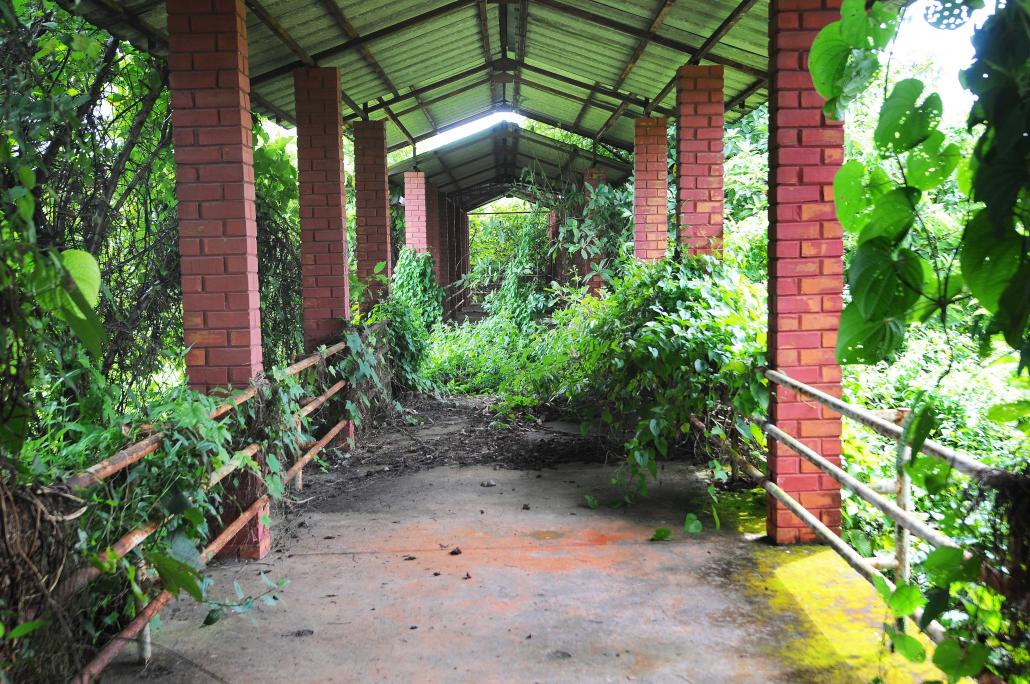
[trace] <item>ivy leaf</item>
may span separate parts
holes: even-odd
[[[62,266],[90,308],[95,307],[98,302],[101,280],[99,265],[94,257],[87,251],[75,249],[64,250],[60,255]]]
[[[809,66],[815,88],[820,95],[828,100],[837,97],[841,91],[839,84],[845,73],[852,47],[841,33],[842,21],[835,21],[825,26],[814,39],[809,54]]]
[[[947,589],[935,588],[928,593],[927,602],[919,623],[920,628],[924,629],[928,626],[947,609],[950,597],[950,593]]]
[[[20,624],[11,629],[7,635],[7,639],[14,640],[21,638],[41,628],[47,624],[47,620],[35,620],[26,622]]]
[[[1009,226],[997,226],[991,220],[986,210],[982,210],[967,224],[960,255],[960,262],[963,274],[970,291],[983,307],[992,312],[997,312],[1002,294],[1019,269],[1020,256],[1022,252],[1022,238]]]
[[[157,570],[164,588],[173,595],[177,595],[180,589],[185,591],[198,602],[203,601],[203,591],[201,587],[201,577],[198,571],[188,565],[162,553],[152,552],[146,555],[147,561]]]
[[[862,219],[870,207],[870,202],[864,182],[866,173],[865,167],[859,160],[848,160],[839,170],[835,176],[833,184],[836,211],[838,219],[845,230],[858,231],[866,222]]]
[[[953,582],[958,581],[965,576],[965,564],[963,551],[959,548],[945,547],[939,547],[927,555],[921,565],[935,586],[946,590]]]
[[[853,295],[852,305],[856,307],[866,321],[878,321],[889,317],[900,318],[918,299],[922,290],[923,270],[920,257],[910,250],[904,248],[897,251],[897,255],[893,257],[891,245],[884,239],[878,238],[862,244],[855,254],[848,272],[848,279]]]
[[[919,406],[914,414],[907,422],[904,437],[905,441],[909,446],[913,454],[919,453],[930,433],[936,424],[936,410],[932,400],[926,402]]]
[[[1014,348],[1021,348],[1030,316],[1030,263],[1024,263],[1012,278],[1003,292],[999,300],[998,309],[994,321],[1001,330],[1007,343]]]
[[[919,80],[912,78],[900,81],[885,101],[881,109],[877,127],[874,133],[874,140],[878,148],[885,152],[902,153],[921,143],[940,122],[942,111],[942,103],[939,95],[933,93],[926,97],[922,104],[916,105],[925,85]]]
[[[914,187],[924,191],[935,188],[947,179],[954,171],[961,157],[961,150],[957,144],[951,143],[942,149],[945,139],[944,134],[939,131],[933,131],[926,140],[910,151],[906,164],[906,181]]]
[[[922,644],[915,638],[909,635],[899,631],[894,627],[890,625],[886,625],[885,630],[892,642],[897,652],[911,662],[918,663],[924,662],[926,658],[925,650]]]
[[[222,609],[220,606],[216,606],[207,613],[203,622],[203,626],[211,626],[218,622],[222,616]]]
[[[909,616],[918,608],[922,607],[926,601],[917,585],[902,582],[897,585],[895,589],[891,594],[887,601],[888,606],[894,616],[899,618]]]
[[[973,643],[965,647],[955,638],[948,638],[937,645],[933,658],[933,663],[944,672],[953,678],[971,677],[980,673],[986,664],[989,653],[987,646],[977,643]]]
[[[668,528],[657,528],[652,537],[648,540],[653,542],[664,541],[668,540],[671,536],[671,530]]]
[[[852,301],[847,305],[842,313],[836,349],[837,361],[842,364],[873,364],[885,359],[899,347],[904,335],[904,328],[896,319],[889,319],[871,322],[866,320]]]
[[[879,237],[883,237],[895,242],[900,240],[916,220],[916,213],[915,208],[918,204],[921,194],[918,189],[906,186],[885,193],[876,199],[867,223],[861,231],[859,239],[860,244]]]

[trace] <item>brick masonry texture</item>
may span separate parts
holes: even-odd
[[[186,371],[191,387],[204,392],[231,384],[237,388],[262,372],[256,219],[246,13],[243,0],[168,0],[167,7],[169,38],[169,68],[178,207],[183,301],[184,341],[189,348]],[[259,559],[271,548],[270,530],[255,520],[234,537],[220,555]],[[259,479],[252,475],[239,478],[238,484],[229,486],[226,499],[248,505],[262,491]],[[227,520],[235,516],[230,509]]]
[[[349,318],[348,261],[346,234],[345,201],[339,72],[334,67],[304,67],[294,71],[297,124],[297,148],[300,191],[300,211],[305,347],[310,351],[327,342],[335,340],[341,333],[344,319]]]
[[[634,148],[634,252],[639,259],[650,261],[658,260],[665,256],[668,240],[668,161],[667,118],[636,118],[635,123]]]
[[[840,0],[772,0],[769,15],[770,54],[769,325],[770,365],[793,377],[839,397],[841,371],[835,360],[835,347],[842,303],[843,242],[833,203],[832,180],[843,159],[843,127],[822,115],[822,100],[816,93],[807,69],[808,49],[820,28],[839,17]],[[834,481],[785,446],[770,441],[769,476],[839,534],[841,520],[839,487]],[[774,388],[769,419],[839,466],[841,451],[841,420],[835,413],[782,388]],[[767,524],[769,537],[781,544],[815,541],[815,536],[797,517],[769,498]]]
[[[678,211],[680,230],[679,241],[692,254],[717,254],[722,248],[724,191],[723,178],[724,96],[723,66],[703,66],[685,65],[677,72],[677,106]]]
[[[356,224],[356,242],[358,277],[369,287],[361,306],[367,311],[385,296],[388,286],[375,276],[374,270],[377,264],[385,262],[386,268],[379,274],[388,279],[392,273],[388,178],[385,121],[360,121],[353,124],[354,144]]]

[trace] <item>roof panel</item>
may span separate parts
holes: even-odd
[[[522,78],[518,110],[591,138],[623,101],[629,102],[601,140],[626,149],[632,145],[631,117],[640,115],[673,76],[677,67],[691,59],[712,33],[732,15],[740,0],[713,0],[673,3],[654,33],[648,31],[667,0],[532,0],[528,3],[524,55],[520,51],[522,19],[521,3],[474,0],[395,0],[389,3],[369,0],[245,0],[252,9],[259,6],[318,64],[340,67],[348,121],[369,108],[371,118],[387,118],[379,99],[385,100],[416,139],[466,119],[473,113],[506,108],[513,99],[513,85],[484,82],[490,74],[516,74]],[[725,65],[726,100],[744,108],[727,112],[728,120],[766,100],[764,73],[767,66],[768,0],[758,0],[700,61]],[[257,110],[291,116],[294,110],[291,73],[301,58],[252,10],[248,15],[253,102]],[[62,5],[144,48],[160,54],[166,50],[164,3],[153,0],[58,0]],[[405,138],[393,123],[387,126],[390,146],[399,145]],[[429,103],[431,123],[410,93],[414,89]],[[595,83],[601,87],[586,112],[583,105]],[[489,50],[486,56],[480,16],[485,13]],[[672,92],[657,104],[660,113],[672,105]],[[346,26],[329,10],[334,2]]]

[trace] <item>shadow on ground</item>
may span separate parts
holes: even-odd
[[[354,453],[307,477],[308,487],[274,520],[275,551],[263,562],[222,564],[211,569],[213,599],[235,601],[234,581],[250,596],[266,591],[265,578],[290,580],[273,606],[226,617],[210,627],[201,627],[208,608],[183,600],[167,609],[155,637],[155,659],[143,670],[133,663],[130,647],[107,680],[267,682],[867,682],[879,674],[885,681],[910,682],[935,676],[910,670],[879,647],[883,607],[870,588],[829,550],[812,548],[775,549],[762,542],[752,493],[730,494],[720,503],[722,528],[715,531],[703,477],[690,463],[667,463],[650,496],[626,510],[609,508],[616,459],[598,439],[578,437],[561,424],[496,428],[482,400],[440,404],[425,400],[416,406],[418,427],[392,421],[366,435]],[[686,512],[699,513],[706,529],[695,537],[681,531]],[[659,526],[674,531],[669,542],[647,541]],[[590,508],[587,495],[601,504]]]

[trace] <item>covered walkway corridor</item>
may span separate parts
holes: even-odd
[[[382,3],[353,0],[61,0],[70,10],[149,51],[167,56],[174,136],[187,371],[191,386],[202,391],[244,386],[263,374],[251,121],[253,111],[297,127],[305,347],[338,344],[350,313],[346,197],[354,195],[357,276],[370,286],[370,304],[384,293],[378,263],[391,272],[390,183],[403,187],[406,244],[434,256],[436,279],[452,292],[468,264],[467,212],[500,195],[520,193],[526,169],[540,169],[558,193],[633,176],[635,252],[643,260],[660,259],[676,234],[684,252],[719,256],[723,237],[723,125],[766,101],[770,108],[769,365],[832,396],[840,392],[834,349],[842,301],[842,232],[833,208],[832,179],[843,158],[843,129],[825,118],[805,64],[817,30],[840,16],[838,0],[719,1],[469,0]],[[858,681],[862,657],[847,654],[851,638],[876,650],[883,612],[867,585],[842,563],[804,565],[823,552],[785,548],[772,551],[730,526],[677,543],[648,543],[656,527],[681,528],[683,510],[703,489],[693,470],[673,464],[661,491],[630,513],[582,505],[586,494],[600,499],[612,472],[597,453],[583,455],[589,463],[541,470],[437,469],[396,478],[371,478],[369,486],[329,497],[327,480],[294,525],[256,513],[225,550],[255,565],[225,564],[214,569],[215,594],[233,596],[232,578],[269,574],[290,579],[279,606],[196,630],[198,608],[177,606],[157,638],[157,673],[182,680],[269,681]],[[838,482],[779,442],[771,443],[767,476],[830,535],[841,530]],[[782,386],[771,393],[769,419],[837,466],[840,462],[840,416]],[[772,593],[778,565],[795,561],[845,600],[854,634],[825,634],[815,618],[790,611],[796,600]],[[506,125],[428,153],[418,147],[434,136],[493,112],[512,112],[575,136],[574,146]],[[768,498],[763,524],[749,532],[781,546],[815,541],[818,535],[779,499]],[[793,632],[840,656],[840,663],[798,661],[789,651]],[[345,187],[344,135],[354,140],[354,186]],[[390,169],[387,153],[408,147],[412,161]],[[670,173],[669,124],[675,131],[674,173]],[[439,449],[452,448],[462,436],[444,434]],[[670,227],[669,190],[676,199]]]

